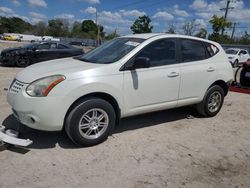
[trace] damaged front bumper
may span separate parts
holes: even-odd
[[[21,139],[14,136],[11,136],[6,133],[5,127],[0,125],[0,141],[2,141],[2,142],[14,145],[21,146],[25,147],[28,146],[33,143],[33,141],[28,139]]]

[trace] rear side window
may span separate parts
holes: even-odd
[[[207,53],[205,48],[203,44],[203,42],[192,40],[186,39],[182,39],[180,40],[181,44],[181,52],[182,62],[187,62],[203,60],[207,58]]]
[[[206,43],[204,43],[210,57],[211,57],[218,53],[219,51],[219,49],[214,45],[210,43],[204,42]]]
[[[150,61],[151,67],[167,65],[174,64],[178,61],[176,61],[175,48],[175,39],[162,39],[155,41],[150,44],[141,50],[136,56],[137,57],[146,57],[150,59]]]
[[[57,48],[60,49],[68,49],[68,47],[64,45],[60,44],[59,44]]]

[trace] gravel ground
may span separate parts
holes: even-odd
[[[76,148],[62,131],[52,133],[33,130],[23,126],[20,127],[21,137],[33,139],[34,143],[29,148],[22,148],[10,147],[0,152],[0,188],[6,188],[25,187],[23,188],[46,187],[127,187],[142,188],[146,187],[195,188],[220,187],[231,188],[250,187],[250,95],[229,92],[221,112],[214,118],[202,118],[190,107],[164,111],[123,119],[119,126],[115,128],[114,133],[107,141],[97,146],[86,148]],[[6,93],[3,89],[8,87],[15,74],[22,70],[18,68],[0,66],[0,122],[7,127],[17,128],[19,124],[11,114],[11,110],[6,101]],[[186,117],[192,115],[190,119]]]

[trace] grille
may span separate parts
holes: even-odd
[[[16,93],[16,94],[23,88],[24,84],[21,82],[17,80],[14,80],[10,87],[10,92],[12,93]]]

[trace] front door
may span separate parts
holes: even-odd
[[[146,46],[128,62],[132,61],[138,57],[146,57],[150,59],[150,67],[148,68],[137,69],[132,71],[128,70],[124,71],[124,102],[126,109],[127,115],[132,114],[137,114],[152,111],[175,107],[177,104],[179,88],[180,80],[180,76],[179,65],[177,64],[176,51],[176,42],[174,38],[169,38],[167,39],[161,39],[153,42]]]

